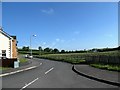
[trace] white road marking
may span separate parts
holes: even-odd
[[[40,78],[36,78],[36,79],[27,84],[24,84],[26,85],[19,90],[21,90],[25,89],[27,87],[39,79]]]
[[[0,74],[0,78],[1,77],[14,74],[17,73],[24,71],[30,70],[35,68],[39,66],[33,66],[31,67],[20,70],[8,73],[2,74]],[[39,64],[42,65],[42,63]]]
[[[47,71],[44,73],[46,74],[53,70],[55,68],[52,68]]]
[[[39,78],[36,78],[36,79],[27,84],[24,84],[26,85],[19,90],[21,90],[25,89],[27,87],[37,81]],[[53,70],[54,68],[52,66],[52,68],[45,72],[45,74],[46,74]],[[42,65],[42,63],[39,64]]]
[[[20,72],[25,71],[36,68],[38,66],[34,66],[24,69],[12,72],[8,73],[2,74],[0,76],[1,77],[14,74]]]
[[[39,64],[42,65],[42,63]]]

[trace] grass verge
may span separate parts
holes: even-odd
[[[6,67],[0,67],[0,71],[11,69],[12,68]]]
[[[20,63],[24,63],[29,61],[25,58],[21,58],[19,59]]]
[[[112,71],[116,71],[120,72],[120,65],[110,65],[106,64],[108,65],[100,64],[90,64],[90,66],[101,69],[109,70]]]

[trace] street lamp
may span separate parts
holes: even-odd
[[[32,44],[31,46],[32,41],[32,37],[36,37],[36,35],[32,35],[31,37],[30,35],[30,51],[31,49],[30,55],[32,59]]]

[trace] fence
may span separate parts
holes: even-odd
[[[109,56],[103,55],[100,55],[96,56],[86,56],[85,58],[87,63],[94,63],[107,64],[115,64],[119,65],[120,63],[120,56]]]
[[[14,67],[14,61],[17,61],[16,57],[15,59],[1,59],[0,62],[0,66],[5,67]]]

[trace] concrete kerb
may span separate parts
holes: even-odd
[[[101,82],[105,83],[116,86],[120,87],[120,83],[111,81],[105,80],[101,78],[94,77],[90,75],[88,75],[84,73],[77,70],[73,64],[72,69],[75,73],[76,73],[80,75],[88,78],[91,79]]]

